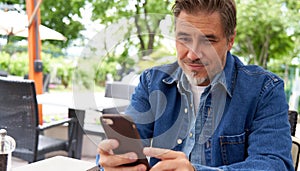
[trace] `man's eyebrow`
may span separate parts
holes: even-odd
[[[190,36],[190,34],[183,32],[179,32],[175,35],[178,36]]]
[[[201,38],[210,39],[214,39],[214,40],[219,38],[215,35],[213,34],[208,34],[206,35],[202,35]],[[185,32],[179,32],[175,35],[178,36],[190,36],[190,34]]]

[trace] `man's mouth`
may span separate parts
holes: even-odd
[[[187,66],[190,71],[197,71],[205,69],[207,65],[206,65],[202,63],[186,63]]]

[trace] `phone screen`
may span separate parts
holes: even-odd
[[[143,145],[140,139],[140,137],[137,129],[135,124],[132,120],[128,115],[118,114],[103,114],[100,118],[101,122],[107,138],[111,139],[115,139],[119,142],[119,146],[118,148],[113,150],[115,154],[122,154],[130,152],[135,152],[138,156],[139,159],[134,163],[128,164],[126,164],[130,166],[135,165],[142,163],[146,165],[149,171],[150,168],[146,157],[143,153]]]

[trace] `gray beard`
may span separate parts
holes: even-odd
[[[198,73],[196,72],[192,72],[192,74],[186,74],[188,80],[191,85],[195,85],[196,86],[200,85],[208,80],[209,78],[207,77],[203,78],[205,77],[201,78],[197,78],[194,76]]]

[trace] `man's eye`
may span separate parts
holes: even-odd
[[[208,39],[209,42],[212,43],[216,42],[216,40],[214,39]]]
[[[203,42],[201,43],[208,45],[216,42],[214,39],[203,39],[199,42]]]

